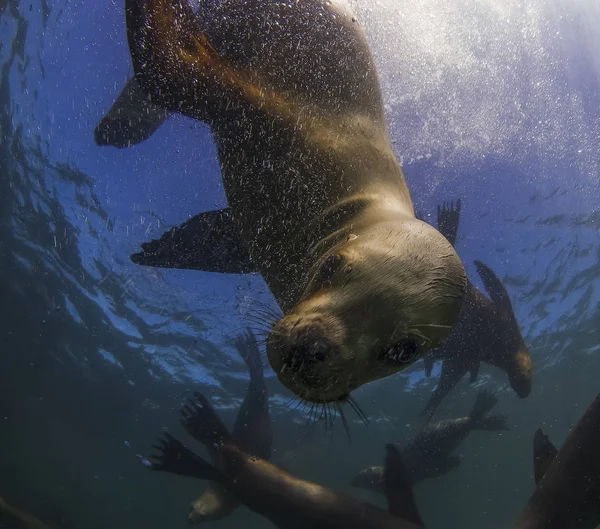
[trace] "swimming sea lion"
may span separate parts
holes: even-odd
[[[600,395],[599,393],[570,433],[560,449],[551,457],[552,452],[556,450],[539,429],[534,436],[534,466],[536,478],[539,482],[533,494],[512,529],[594,529],[600,525],[600,437]]]
[[[208,401],[202,394],[196,393],[196,400],[190,399],[182,411],[184,426],[189,433],[208,448],[219,452],[222,465],[220,470],[209,464],[166,432],[156,447],[158,453],[152,457],[152,469],[187,476],[218,481],[233,495],[253,511],[267,518],[279,529],[304,529],[309,527],[316,529],[415,529],[423,526],[402,461],[395,447],[389,444],[387,448],[385,485],[389,512],[346,495],[298,478],[259,458],[250,456],[241,451]]]
[[[237,415],[233,430],[233,435],[240,450],[246,453],[267,460],[271,457],[272,433],[269,411],[268,392],[264,378],[260,354],[256,340],[252,332],[248,329],[245,335],[238,336],[235,341],[235,347],[247,365],[250,373],[250,380],[243,403]],[[211,482],[205,492],[196,500],[192,504],[187,518],[190,523],[219,520],[233,512],[239,504],[236,498],[227,493],[223,486],[216,482]],[[215,463],[219,467],[217,455]]]
[[[281,382],[303,399],[322,403],[345,400],[356,387],[404,369],[432,347],[440,346],[458,317],[466,286],[465,272],[455,250],[438,231],[415,218],[410,195],[388,137],[379,82],[367,40],[349,7],[341,0],[308,0],[288,3],[263,0],[214,2],[194,15],[186,2],[167,0],[126,0],[127,36],[137,82],[154,104],[208,123],[214,135],[231,217],[242,238],[252,261],[262,275],[285,315],[271,329],[267,345],[268,359]]]
[[[6,501],[4,498],[0,497],[0,526],[4,527],[3,523],[8,522],[21,529],[50,529],[50,527],[36,517],[15,507]]]
[[[413,486],[425,479],[438,477],[458,467],[460,463],[460,457],[451,455],[472,430],[499,431],[509,430],[504,415],[487,416],[497,402],[497,397],[485,390],[480,390],[469,416],[440,421],[423,429],[401,450],[402,458],[406,467]],[[373,466],[365,469],[358,473],[350,482],[352,486],[374,491],[379,493],[383,493],[383,477],[384,469],[380,466]]]
[[[531,392],[533,363],[523,339],[506,289],[492,270],[480,261],[475,261],[477,271],[485,286],[489,299],[468,281],[466,295],[458,321],[441,347],[430,350],[424,358],[426,376],[430,375],[435,360],[442,360],[442,369],[440,381],[421,414],[432,417],[442,400],[468,371],[471,375],[471,382],[476,381],[481,361],[502,369],[507,373],[511,386],[520,398],[525,398]],[[460,199],[456,204],[437,206],[437,221],[440,232],[454,245],[456,240],[461,207]]]

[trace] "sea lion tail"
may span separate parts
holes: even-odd
[[[480,430],[491,431],[506,431],[511,430],[507,423],[507,416],[503,414],[498,414],[491,416],[487,417],[483,417],[475,424],[474,429]]]
[[[183,445],[180,441],[175,438],[168,433],[164,433],[153,447],[158,452],[150,456],[151,469],[156,471],[167,472],[183,476],[205,479],[220,482],[226,481],[225,476],[217,469]]]
[[[219,417],[207,398],[201,392],[194,392],[194,398],[188,398],[181,410],[181,423],[189,434],[197,440],[205,445],[209,451],[213,451],[226,444],[232,444],[232,437],[224,424]]]
[[[235,339],[234,344],[236,349],[246,364],[250,372],[252,379],[261,380],[264,375],[260,352],[256,338],[251,329],[247,328],[245,333],[238,335]]]
[[[541,429],[537,429],[534,435],[533,442],[534,464],[534,477],[536,486],[540,482],[557,453],[557,450],[548,437]]]
[[[469,416],[469,421],[473,428],[477,427],[483,418],[497,403],[497,397],[490,391],[483,389],[479,391],[471,412]]]
[[[398,448],[392,444],[386,444],[386,452],[385,465],[383,475],[384,490],[388,500],[388,508],[390,513],[398,517],[416,524],[420,526],[424,526],[420,513],[415,500],[409,473],[403,461]]]

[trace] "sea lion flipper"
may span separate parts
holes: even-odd
[[[480,261],[476,260],[473,262],[476,266],[478,274],[484,284],[486,291],[494,303],[503,310],[510,313],[514,319],[514,315],[510,298],[506,289],[500,280],[492,270],[486,265]]]
[[[497,404],[497,397],[491,392],[482,388],[478,393],[469,417],[469,422],[475,427],[477,427],[486,414]]]
[[[268,389],[265,382],[263,368],[260,351],[255,337],[251,330],[247,329],[245,334],[237,336],[234,343],[237,350],[246,363],[250,372],[250,380],[243,403],[238,412],[233,430],[233,436],[240,449],[247,453],[256,455],[265,460],[270,460],[272,440],[272,430],[269,411],[269,399]]]
[[[442,369],[440,379],[438,385],[431,395],[424,409],[420,412],[419,416],[426,416],[432,418],[437,408],[442,401],[458,382],[468,371],[468,367],[462,363],[459,358],[445,358],[442,363]]]
[[[178,475],[222,482],[226,479],[221,472],[186,447],[179,441],[168,433],[164,433],[162,437],[158,440],[157,444],[153,446],[157,453],[150,456],[151,466],[152,470],[172,473]]]
[[[438,205],[437,210],[437,219],[438,229],[451,244],[455,246],[457,235],[461,209],[461,200],[458,199],[455,206],[453,202]]]
[[[428,377],[430,377],[435,363],[435,360],[432,355],[426,355],[423,357],[425,374]]]
[[[384,485],[384,489],[388,502],[388,509],[390,513],[398,517],[416,524],[420,526],[424,526],[420,513],[415,500],[409,473],[402,460],[400,452],[396,446],[392,444],[387,444],[383,479]]]
[[[252,330],[248,328],[245,333],[235,337],[234,344],[236,349],[246,364],[250,372],[251,379],[259,380],[263,378],[263,367],[260,352],[256,338]]]
[[[96,144],[100,146],[113,146],[119,148],[125,148],[142,142],[148,138],[159,128],[169,115],[168,111],[153,104],[140,87],[135,78],[130,78],[109,110],[100,121],[93,132]]]
[[[219,447],[232,441],[232,437],[212,406],[209,400],[201,392],[194,392],[194,398],[188,398],[181,411],[181,423],[189,434],[197,440],[205,445],[210,452]]]
[[[534,463],[534,474],[535,484],[538,485],[546,472],[547,469],[555,457],[558,451],[549,439],[547,435],[540,429],[537,429],[534,435],[533,441]]]
[[[181,225],[166,232],[158,239],[142,244],[142,251],[131,255],[131,260],[138,265],[166,268],[189,269],[211,272],[238,274],[256,273],[257,271],[251,260],[238,228],[231,217],[229,209],[225,209],[203,212],[193,217]]]
[[[480,368],[480,362],[476,362],[470,369],[470,374],[469,383],[473,383],[477,380]]]

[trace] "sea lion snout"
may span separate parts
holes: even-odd
[[[300,372],[312,364],[318,362],[322,362],[326,360],[335,346],[327,339],[321,327],[317,326],[309,326],[301,330],[293,343],[284,350],[282,361],[289,368],[295,371]]]
[[[309,314],[292,314],[283,318],[275,325],[267,343],[267,355],[280,380],[291,390],[305,394],[317,389],[320,396],[328,387],[341,393],[332,398],[341,398],[342,394],[348,391],[341,389],[338,383],[339,362],[343,360],[343,341],[345,334],[339,321],[333,315]]]

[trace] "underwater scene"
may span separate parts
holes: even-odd
[[[15,529],[183,528],[189,526],[298,529],[595,529],[600,521],[600,4],[592,0],[275,0],[0,0],[0,527]]]

